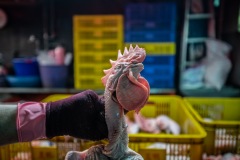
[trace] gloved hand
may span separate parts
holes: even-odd
[[[53,102],[46,103],[36,102],[26,102],[18,105],[17,114],[17,121],[16,125],[17,127],[18,141],[20,142],[29,141],[41,138],[51,138],[57,136],[69,135],[78,138],[90,140],[99,140],[104,139],[108,137],[108,130],[107,125],[105,119],[105,106],[104,97],[100,96],[91,90],[87,90],[80,93],[71,96],[65,99]]]
[[[108,137],[108,131],[105,119],[105,111],[104,98],[99,96],[94,92],[90,90],[87,90],[82,92],[65,99],[54,102],[47,103],[46,108],[46,135],[49,139],[55,136],[68,135],[79,138],[83,139],[94,140],[100,140]]]

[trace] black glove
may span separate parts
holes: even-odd
[[[104,139],[108,137],[108,132],[107,125],[105,119],[105,102],[103,96],[98,96],[93,90],[87,90],[82,92],[65,99],[54,102],[47,103],[46,112],[46,135],[49,139],[55,136],[69,135],[78,138],[90,140],[99,140]]]

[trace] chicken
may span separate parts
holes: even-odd
[[[115,61],[110,60],[112,67],[109,69],[104,71],[105,76],[101,79],[105,87],[104,97],[105,99],[105,117],[108,129],[108,144],[104,145],[100,145],[94,146],[85,151],[81,152],[72,151],[68,153],[66,157],[70,159],[87,160],[107,160],[111,159],[128,160],[143,160],[142,156],[129,148],[128,143],[129,139],[128,139],[126,119],[125,120],[124,110],[130,111],[134,110],[138,113],[148,100],[150,91],[150,87],[146,79],[140,76],[140,73],[144,68],[142,63],[145,58],[146,54],[145,50],[136,46],[134,49],[131,45],[128,51],[126,47],[123,56],[119,50],[118,55],[118,59]]]
[[[155,118],[147,118],[143,117],[139,112],[138,114],[134,114],[134,118],[136,122],[139,126],[141,130],[146,132],[153,133],[160,133],[161,131],[159,127],[157,126],[157,122]]]
[[[202,159],[205,160],[240,160],[240,155],[229,153],[227,153],[223,155],[218,155],[216,156],[212,155],[208,156],[205,154],[204,153]]]
[[[125,115],[125,119],[127,126],[127,133],[130,134],[135,134],[139,132],[140,128],[140,127],[137,123],[132,121],[126,116]]]
[[[159,130],[163,130],[167,133],[170,133],[176,135],[180,134],[180,126],[173,120],[167,116],[165,115],[161,115],[157,117],[156,120],[157,126],[161,129]]]
[[[148,132],[151,133],[159,133],[164,131],[165,132],[169,134],[173,134],[177,135],[180,134],[180,126],[173,120],[167,116],[165,115],[160,115],[155,118],[146,118],[139,113],[140,114],[134,114],[135,121],[136,121],[142,131]]]

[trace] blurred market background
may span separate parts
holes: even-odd
[[[240,0],[87,0],[0,0],[0,103],[12,103],[24,101],[54,101],[87,89],[91,89],[102,95],[105,89],[100,80],[103,75],[103,70],[110,67],[109,59],[115,60],[119,49],[123,52],[125,47],[138,45],[145,48],[147,54],[141,75],[147,79],[151,87],[150,96],[176,96],[174,100],[166,98],[166,105],[180,113],[185,114],[185,109],[193,107],[186,112],[196,109],[200,110],[199,114],[203,117],[202,111],[206,111],[211,120],[226,120],[225,126],[220,126],[220,131],[213,127],[215,123],[210,123],[211,133],[207,132],[211,137],[206,140],[217,138],[214,133],[223,135],[227,134],[236,136],[227,136],[227,144],[219,145],[231,149],[222,151],[216,148],[218,141],[208,142],[209,155],[217,155],[225,153],[240,154],[240,98],[240,11]],[[20,153],[19,157],[37,159],[42,156],[62,159],[67,150],[86,148],[94,143],[80,141],[71,137],[63,137],[58,144],[42,142],[29,143],[13,147],[0,148],[0,157],[12,158]],[[187,140],[180,136],[176,141],[170,141],[175,137],[154,139],[171,145],[181,143],[179,150],[179,145],[165,148],[161,146],[157,153],[146,150],[141,151],[145,156],[154,155],[171,159],[173,155],[177,159],[191,159],[203,157],[202,147],[204,135],[201,127],[191,128],[184,133],[189,134]],[[172,109],[168,114],[184,128],[185,120],[172,115]],[[166,106],[155,97],[151,100],[156,108]],[[130,145],[140,151],[139,139],[135,139]],[[154,109],[149,116],[156,116],[161,113]],[[41,145],[51,147],[46,150],[37,151]],[[179,110],[178,104],[191,106]],[[196,118],[193,124],[198,122],[204,126],[205,122],[201,121]],[[193,155],[193,150],[197,150],[196,158]],[[178,96],[185,100],[179,102]],[[224,127],[233,129],[231,131],[224,129]],[[19,148],[24,148],[22,152],[18,152]],[[61,148],[64,155],[59,155]],[[3,154],[7,151],[14,154]],[[69,141],[69,149],[65,143]],[[197,138],[191,135],[199,134]],[[219,112],[212,116],[212,112]],[[33,153],[32,146],[37,153]],[[148,146],[150,141],[143,146]],[[212,110],[207,108],[213,106]]]
[[[103,75],[102,70],[108,68],[108,59],[116,59],[116,54],[119,49],[123,52],[125,46],[137,44],[146,49],[147,57],[144,63],[145,68],[142,74],[149,82],[151,87],[151,93],[155,94],[170,93],[186,96],[239,96],[239,74],[238,33],[238,19],[239,5],[237,1],[227,2],[219,0],[194,2],[188,4],[184,1],[119,1],[78,1],[72,0],[67,2],[54,0],[48,1],[40,0],[18,1],[0,0],[2,18],[0,34],[0,58],[1,72],[0,91],[6,93],[23,92],[27,93],[35,92],[35,88],[39,88],[37,92],[76,92],[89,88],[97,90],[101,93],[103,86],[98,79]],[[62,71],[63,75],[56,80],[50,77],[51,73],[58,70]],[[55,81],[65,81],[58,84]],[[53,68],[52,64],[57,66]]]

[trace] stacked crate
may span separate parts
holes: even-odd
[[[147,79],[151,87],[151,88],[168,89],[173,89],[174,87],[175,58],[176,34],[176,7],[175,3],[162,2],[160,3],[132,3],[127,5],[125,9],[125,43],[127,46],[131,44],[137,44],[141,47],[146,48],[147,56],[144,62],[144,69],[141,74]]]
[[[123,15],[91,15],[77,16],[79,15],[73,17],[74,47],[74,84],[76,89],[105,89],[101,81],[101,77],[104,76],[103,69],[107,69],[111,67],[109,62],[109,58],[115,60],[117,57],[117,50],[122,48],[123,42]]]

